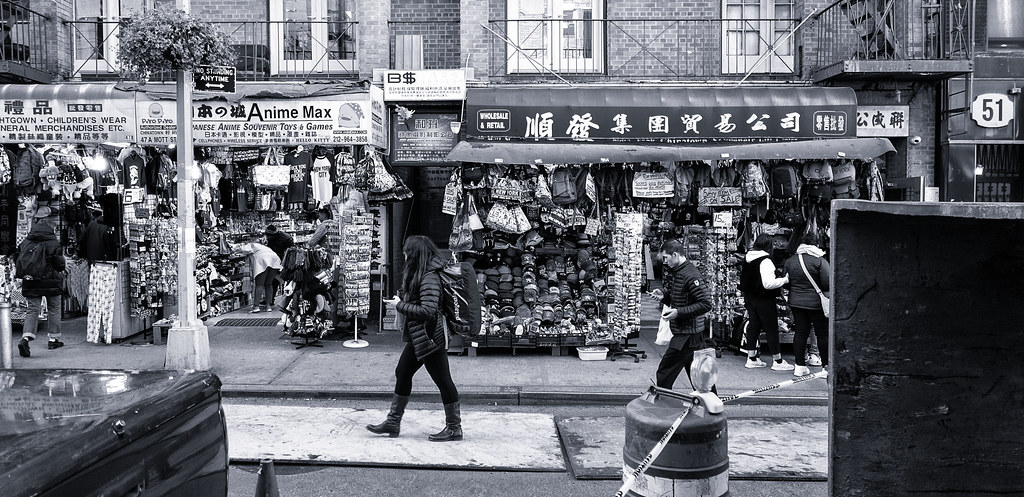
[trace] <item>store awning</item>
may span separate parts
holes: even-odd
[[[616,87],[538,88],[490,87],[469,89],[467,93],[465,134],[470,139],[501,141],[529,139],[565,141],[685,143],[699,143],[730,141],[797,140],[856,137],[857,98],[853,89],[842,87],[748,87],[736,88]]]
[[[572,164],[659,161],[733,159],[824,159],[833,158],[866,159],[877,157],[896,150],[887,138],[870,138],[850,138],[757,143],[697,145],[600,143],[522,142],[498,142],[464,141],[457,144],[448,155],[446,159],[450,161],[517,164]]]

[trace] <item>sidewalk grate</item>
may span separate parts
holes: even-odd
[[[277,326],[280,322],[280,318],[227,318],[217,322],[212,326],[225,327],[254,327]]]

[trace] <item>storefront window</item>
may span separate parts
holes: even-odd
[[[274,74],[307,74],[311,72],[354,72],[356,67],[356,28],[354,6],[350,0],[271,0],[270,27],[272,49],[271,70]]]
[[[508,47],[509,73],[537,73],[549,71],[564,73],[591,73],[603,71],[603,5],[598,0],[509,0],[508,5],[508,24],[506,28],[509,39]]]
[[[794,47],[794,37],[789,34],[798,25],[798,20],[793,19],[794,7],[794,0],[723,0],[723,72],[727,74],[760,73],[795,73]]]

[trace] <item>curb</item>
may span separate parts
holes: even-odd
[[[619,392],[539,391],[520,387],[497,387],[489,388],[459,389],[460,403],[471,405],[599,405],[622,406],[637,398],[642,392],[633,393]],[[223,398],[296,398],[330,400],[355,400],[390,401],[393,394],[391,387],[374,388],[370,387],[348,388],[326,387],[313,389],[307,386],[290,387],[244,384],[240,385],[223,385],[221,390]],[[776,396],[749,396],[735,401],[729,405],[777,405],[800,406],[828,406],[828,396]],[[440,402],[440,394],[435,391],[414,391],[411,396],[415,402]],[[731,392],[721,392],[725,395]]]

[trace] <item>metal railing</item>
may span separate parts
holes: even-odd
[[[0,60],[21,64],[43,71],[53,71],[56,58],[52,58],[53,50],[47,45],[53,38],[52,33],[48,32],[49,17],[15,2],[3,1],[0,4]]]
[[[817,27],[816,67],[821,68],[846,60],[967,60],[971,58],[971,17],[974,0],[836,0],[814,16],[813,20]]]
[[[239,81],[264,81],[278,79],[344,79],[356,77],[358,73],[357,58],[358,53],[357,22],[310,21],[211,21],[219,30],[227,35],[234,53],[234,63]],[[72,77],[116,77],[119,73],[117,35],[121,21],[81,20],[66,22],[71,30],[73,59]],[[174,81],[174,75],[169,72],[150,75],[151,81]]]
[[[702,79],[742,77],[749,72],[761,77],[789,77],[800,72],[800,62],[795,48],[799,43],[802,30],[799,19],[738,18],[734,19],[500,19],[490,20],[486,29],[492,34],[490,48],[491,78],[532,76],[577,79]]]

